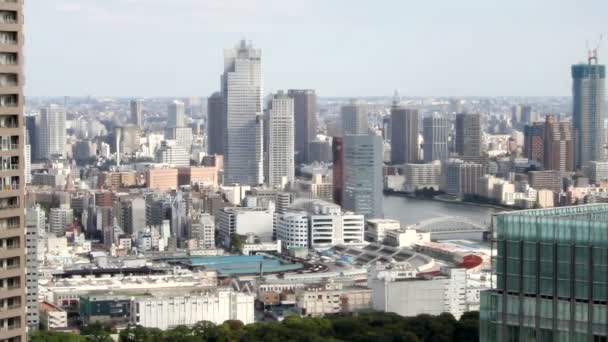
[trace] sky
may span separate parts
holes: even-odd
[[[251,40],[254,46],[262,49],[264,92],[293,88],[313,88],[322,96],[390,96],[396,88],[404,96],[568,96],[571,91],[570,65],[585,60],[587,46],[595,47],[602,33],[608,38],[608,0],[304,0],[27,0],[25,6],[26,96],[206,96],[219,89],[220,75],[223,69],[223,50],[234,46],[241,39]],[[608,59],[608,41],[605,37],[600,52],[600,62]]]

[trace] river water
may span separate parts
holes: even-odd
[[[475,205],[456,203],[450,203],[433,200],[429,200],[412,198],[396,195],[385,195],[383,199],[383,208],[385,218],[395,219],[400,221],[404,225],[414,224],[421,221],[444,216],[452,216],[465,217],[475,222],[482,224],[489,224],[491,221],[491,215],[501,211],[497,209]]]

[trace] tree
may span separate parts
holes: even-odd
[[[246,242],[246,236],[233,233],[230,237],[230,252],[234,254],[242,254],[245,242]]]
[[[32,342],[85,342],[88,340],[83,336],[79,336],[79,335],[61,332],[49,331],[38,331],[29,336],[28,340]]]

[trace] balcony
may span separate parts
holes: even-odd
[[[16,65],[18,64],[18,60],[17,53],[7,52],[0,52],[0,65]]]
[[[3,24],[16,24],[17,22],[17,12],[15,11],[10,11],[2,10],[4,11],[0,11],[0,23]]]
[[[17,143],[13,143],[3,142],[5,143],[0,143],[0,151],[18,150],[18,145]]]
[[[10,94],[8,95],[0,95],[0,108],[13,107],[17,107],[19,103],[18,99],[18,95],[14,94]]]
[[[14,191],[19,190],[19,184],[17,183],[14,183],[10,184],[0,184],[0,192],[10,191]]]
[[[0,31],[0,44],[7,45],[17,45],[17,32],[14,32]]]
[[[0,116],[0,128],[17,128],[18,126],[18,119],[16,115],[2,115],[4,116]]]
[[[18,79],[17,74],[11,73],[0,73],[0,86],[3,87],[14,87],[18,85]]]
[[[0,221],[0,231],[7,230],[15,229],[20,228],[18,219],[14,219],[10,220],[4,220]]]
[[[0,210],[7,210],[14,209],[18,209],[20,206],[19,202],[17,198],[13,198],[15,199],[9,200],[0,201]]]
[[[15,170],[19,170],[19,165],[17,164],[8,164],[4,165],[0,164],[0,171],[6,171]]]

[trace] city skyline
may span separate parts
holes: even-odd
[[[214,4],[184,0],[169,4],[163,1],[147,1],[144,8],[141,2],[51,0],[39,4],[26,3],[28,44],[27,80],[25,93],[29,96],[135,96],[140,97],[209,95],[216,89],[217,70],[222,68],[222,49],[241,38],[250,40],[265,52],[264,74],[267,94],[282,89],[317,89],[319,96],[355,96],[388,94],[397,87],[406,96],[567,96],[572,91],[566,68],[585,59],[587,40],[593,49],[600,34],[605,31],[600,20],[608,5],[599,1],[586,1],[584,6],[575,4],[515,1],[500,5],[474,1],[463,4],[405,4],[390,2],[381,8],[339,1],[326,4],[319,1],[285,4],[267,0],[253,5],[238,0]],[[62,36],[61,48],[57,48],[56,36]],[[512,18],[517,18],[518,26],[512,27]],[[600,64],[605,50],[600,48]],[[164,25],[156,25],[162,18]]]

